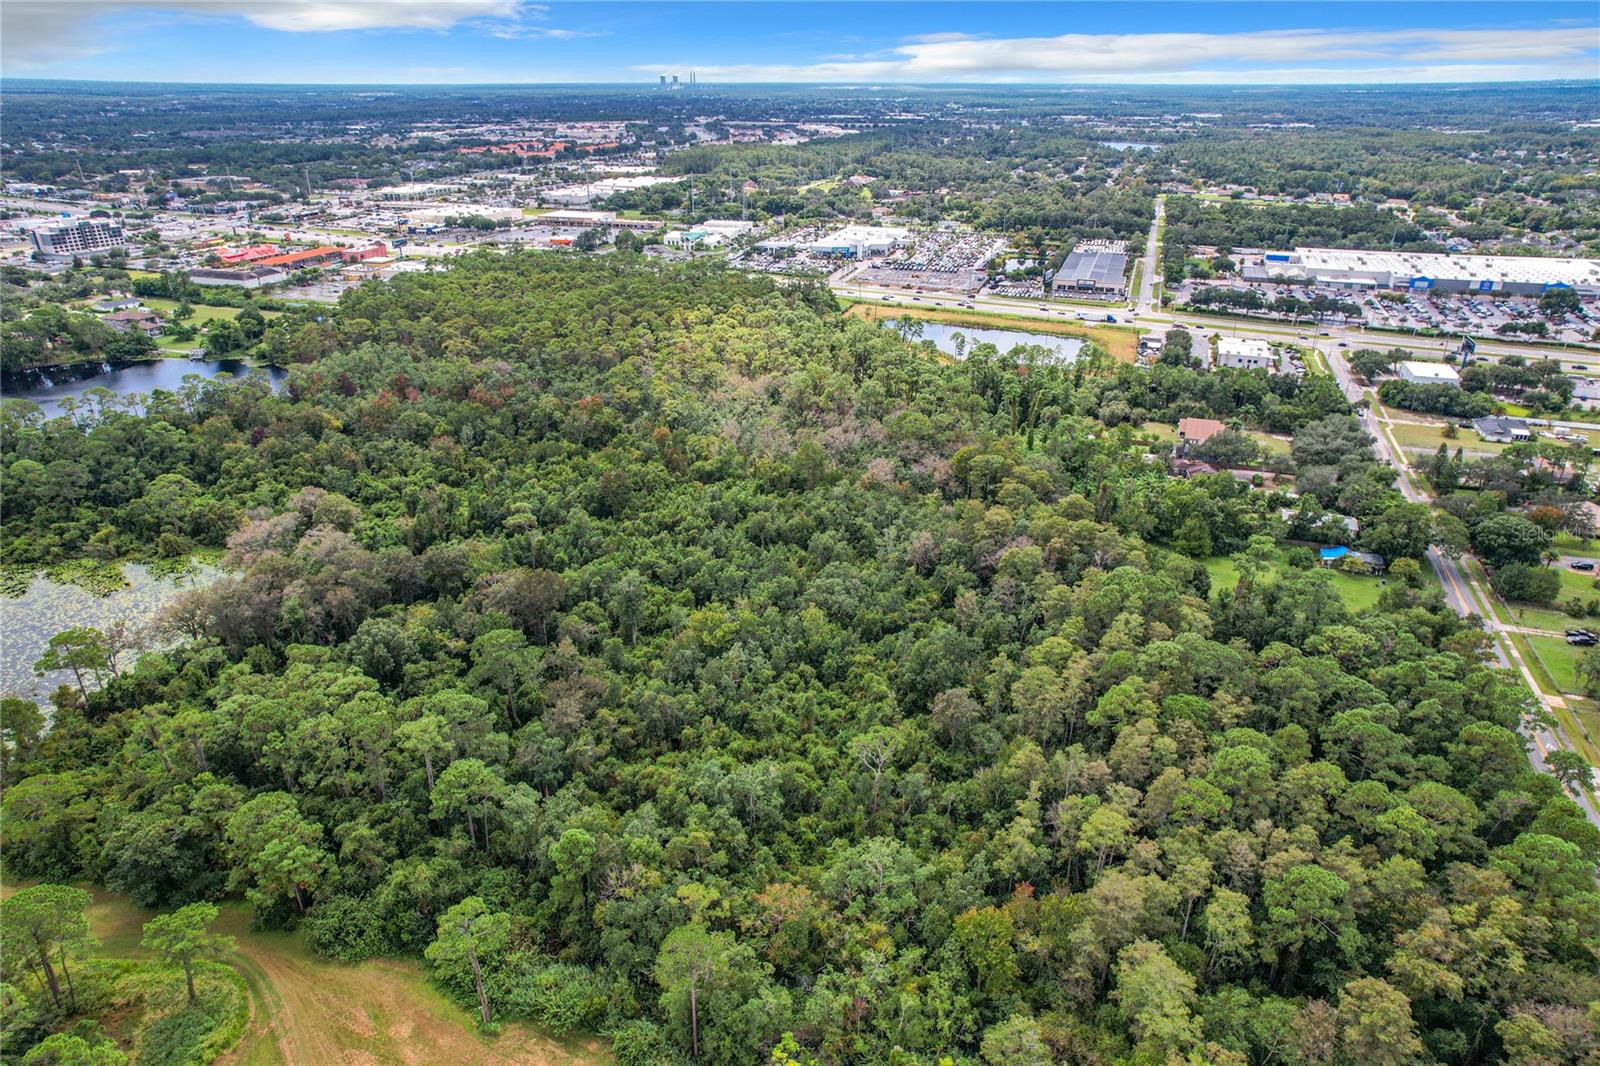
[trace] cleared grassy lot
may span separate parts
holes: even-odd
[[[1374,606],[1387,579],[1374,576],[1353,575],[1333,570],[1325,570],[1331,577],[1333,586],[1350,610],[1357,611]],[[1236,586],[1238,578],[1238,571],[1231,557],[1215,556],[1205,560],[1204,564],[1210,576],[1212,591]],[[1274,573],[1280,573],[1288,567],[1280,560],[1274,568]],[[1429,569],[1424,573],[1430,581],[1436,580]]]
[[[237,1047],[216,1061],[233,1066],[298,1066],[302,1064],[433,1064],[517,1063],[535,1066],[582,1066],[614,1063],[604,1040],[587,1036],[557,1036],[523,1023],[507,1023],[494,1035],[480,1033],[467,1012],[441,995],[414,960],[380,959],[349,965],[319,959],[307,949],[298,933],[253,930],[249,908],[239,903],[223,904],[216,930],[236,938],[236,954],[225,960],[242,974],[250,991],[251,1019]],[[140,944],[143,923],[155,914],[119,895],[92,888],[93,901],[87,913],[93,932],[102,942],[97,954],[113,958],[147,958],[149,954]],[[7,894],[23,886],[7,884]]]

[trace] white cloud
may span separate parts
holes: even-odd
[[[118,44],[102,25],[113,16],[176,15],[186,17],[238,17],[267,30],[296,33],[397,29],[441,32],[462,24],[477,25],[492,33],[509,33],[547,17],[548,7],[515,0],[4,0],[0,7],[0,65],[10,72],[44,69],[56,63],[112,51]],[[559,37],[569,31],[543,28],[539,36]]]
[[[1597,44],[1594,26],[1552,29],[1355,31],[1307,29],[1220,34],[1192,33],[1080,34],[1025,38],[991,38],[945,33],[918,35],[875,58],[833,57],[805,64],[719,66],[683,61],[635,66],[637,72],[692,66],[706,80],[741,81],[1122,81],[1223,82],[1485,80],[1595,76]]]

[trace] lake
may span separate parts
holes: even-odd
[[[89,363],[25,370],[7,379],[3,393],[6,398],[28,399],[40,405],[48,418],[61,414],[61,401],[83,395],[92,389],[105,388],[120,396],[148,394],[157,389],[175,392],[182,387],[184,378],[190,375],[240,382],[253,373],[263,374],[275,390],[282,386],[287,371],[276,367],[257,368],[241,360],[197,360],[174,358],[111,363]]]
[[[212,582],[222,571],[202,564],[185,577],[154,577],[145,565],[129,563],[122,567],[128,586],[105,596],[97,596],[75,585],[54,582],[42,573],[35,573],[24,596],[0,599],[0,695],[21,697],[43,704],[58,685],[74,683],[71,671],[56,671],[38,679],[31,666],[43,653],[50,638],[62,630],[84,625],[102,629],[121,620],[133,631],[148,624],[183,591]]]
[[[1133,150],[1140,151],[1149,150],[1153,151],[1161,147],[1161,145],[1150,143],[1115,141],[1099,141],[1100,145],[1120,151]]]
[[[939,350],[948,354],[958,355],[953,336],[960,334],[965,337],[967,351],[980,342],[992,343],[1003,354],[1018,345],[1037,345],[1053,350],[1057,360],[1063,363],[1073,362],[1086,342],[1077,338],[1015,330],[958,326],[940,322],[917,320],[923,328],[920,339],[932,341]],[[888,320],[885,324],[893,326],[893,320]]]

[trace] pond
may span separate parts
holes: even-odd
[[[149,393],[156,389],[175,391],[181,388],[185,377],[192,375],[227,381],[241,381],[253,373],[264,374],[274,389],[281,388],[287,371],[276,367],[255,367],[241,360],[198,360],[174,358],[107,363],[88,363],[25,370],[6,379],[3,394],[6,398],[28,399],[40,405],[48,418],[61,414],[61,400],[84,395],[91,389],[105,388],[120,396]]]
[[[1099,141],[1100,145],[1120,151],[1134,150],[1139,151],[1154,151],[1162,146],[1152,143],[1117,141]]]
[[[1017,330],[960,326],[938,322],[917,320],[922,328],[920,339],[932,341],[941,352],[959,356],[954,338],[958,333],[965,338],[967,351],[980,342],[992,343],[1003,354],[1018,345],[1037,345],[1053,350],[1057,361],[1064,363],[1073,362],[1086,342],[1076,338]]]
[[[20,697],[44,704],[58,685],[74,683],[71,671],[55,671],[41,678],[34,675],[32,665],[43,653],[50,638],[63,630],[83,625],[103,629],[119,621],[125,622],[131,632],[146,626],[183,591],[209,583],[222,573],[217,568],[201,565],[184,577],[155,577],[143,564],[125,564],[122,569],[129,585],[106,596],[98,596],[75,585],[59,583],[40,573],[34,575],[25,594],[16,598],[0,598],[0,695]]]

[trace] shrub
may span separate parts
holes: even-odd
[[[1547,604],[1553,601],[1560,592],[1560,575],[1549,568],[1532,566],[1520,563],[1511,563],[1496,569],[1491,579],[1494,590],[1507,600]]]
[[[354,962],[396,951],[396,946],[390,943],[371,906],[363,899],[345,896],[333,896],[312,906],[302,923],[309,946],[322,956],[344,962]]]
[[[490,995],[507,1017],[525,1018],[558,1032],[577,1030],[591,1031],[598,1027],[606,1013],[608,1002],[607,984],[593,970],[577,965],[554,963],[535,957],[524,957],[506,968],[496,983],[504,987]]]

